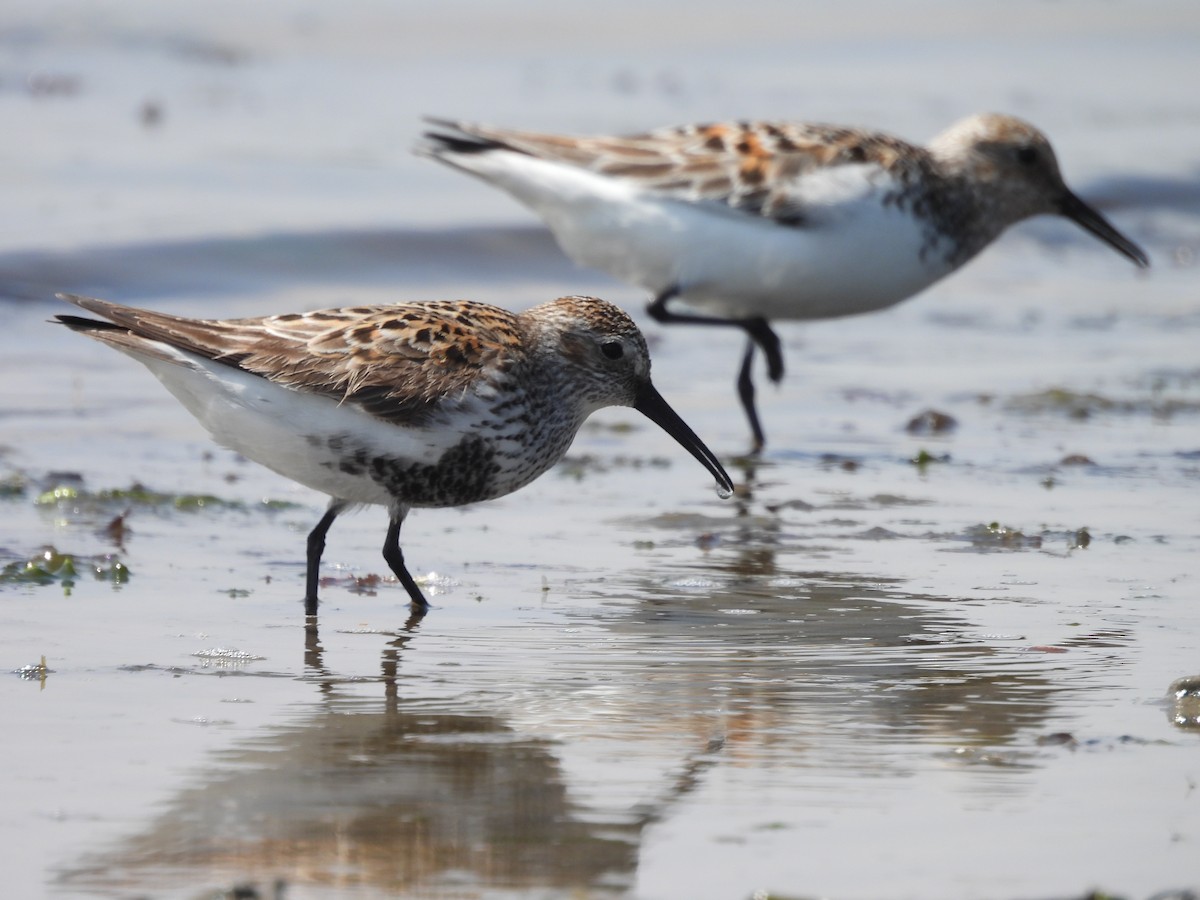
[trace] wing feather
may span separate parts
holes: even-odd
[[[225,320],[195,319],[135,308],[92,298],[61,294],[61,298],[108,320],[102,323],[73,316],[60,317],[63,323],[130,352],[162,357],[153,347],[156,342],[249,372],[294,390],[327,396],[342,402],[358,405],[377,417],[403,424],[418,424],[428,418],[444,400],[466,393],[485,370],[500,371],[518,362],[522,354],[517,317],[502,308],[448,301],[340,308],[307,313]]]
[[[506,149],[573,166],[637,185],[647,192],[692,203],[709,203],[788,226],[803,227],[809,218],[804,185],[805,177],[839,166],[871,166],[903,176],[924,164],[927,150],[879,132],[819,124],[748,122],[680,126],[622,137],[576,137],[536,133],[437,120],[434,124],[453,133],[430,132],[426,137],[435,143],[434,153],[467,153]]]

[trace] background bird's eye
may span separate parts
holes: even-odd
[[[601,344],[601,352],[609,359],[615,360],[621,358],[624,354],[624,349],[621,343],[616,341],[608,341]]]
[[[1038,159],[1038,154],[1036,148],[1029,146],[1024,146],[1017,149],[1016,156],[1018,162],[1024,165],[1029,165],[1035,163]]]

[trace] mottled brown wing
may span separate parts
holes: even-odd
[[[504,367],[504,359],[516,360],[521,348],[515,316],[506,310],[481,304],[453,301],[333,309],[314,312],[232,320],[191,319],[87,298],[64,296],[69,301],[107,319],[138,337],[159,341],[263,377],[296,390],[319,394],[360,406],[375,416],[400,423],[417,424],[428,416],[445,397],[462,395],[485,368]]]
[[[793,123],[742,122],[683,126],[621,137],[577,137],[542,134],[455,123],[442,123],[473,137],[538,157],[570,164],[610,177],[629,180],[647,191],[690,202],[710,202],[752,215],[766,217],[785,225],[805,225],[804,207],[796,195],[796,187],[804,175],[832,165],[873,164],[886,169],[923,152],[909,143],[883,134],[829,125]]]

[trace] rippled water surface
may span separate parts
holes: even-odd
[[[1191,4],[1047,3],[840,7],[642,3],[590,8],[464,4],[419,16],[388,4],[141,4],[106,11],[71,2],[0,15],[0,101],[11,135],[0,155],[6,202],[0,217],[0,645],[3,803],[0,856],[11,896],[264,897],[1073,898],[1095,887],[1129,899],[1200,887],[1200,711],[1180,679],[1200,677],[1200,281],[1200,115],[1194,75],[1200,16]],[[679,121],[760,115],[871,123],[920,139],[981,108],[1022,114],[1052,134],[1068,180],[1154,257],[1145,274],[1065,221],[1031,221],[923,297],[881,315],[782,328],[790,370],[784,385],[760,391],[769,452],[751,464],[732,386],[741,341],[715,330],[664,329],[643,319],[640,293],[567,263],[532,217],[492,190],[408,155],[425,112],[567,131],[632,130]],[[596,293],[630,308],[646,327],[660,390],[729,465],[739,491],[723,502],[700,466],[631,410],[606,410],[591,419],[563,464],[520,493],[466,510],[417,511],[405,526],[405,555],[435,603],[418,623],[379,556],[386,520],[377,508],[339,519],[328,539],[319,623],[302,618],[303,547],[325,501],[214,445],[142,367],[48,323],[63,289],[192,314],[226,316],[402,299],[466,297],[522,308],[564,293]],[[951,416],[956,428],[922,431],[928,410]]]

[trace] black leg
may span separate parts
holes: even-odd
[[[679,294],[678,286],[672,286],[658,294],[647,307],[647,311],[651,317],[657,321],[665,323],[677,321],[675,314],[666,308],[666,302]]]
[[[423,615],[429,604],[405,566],[402,552],[399,545],[399,533],[404,516],[394,516],[390,521],[383,549],[383,557],[408,593],[415,612],[419,612]]]
[[[747,319],[728,319],[675,313],[667,308],[667,302],[679,294],[679,289],[674,286],[659,294],[647,307],[649,314],[657,321],[665,323],[678,323],[736,327],[746,332],[750,342],[743,359],[737,382],[739,396],[752,430],[753,438],[752,454],[759,453],[765,444],[765,438],[754,402],[755,392],[752,378],[751,365],[755,346],[761,348],[766,359],[769,379],[777,384],[781,380],[785,370],[781,341],[765,319],[759,317]]]
[[[659,294],[647,307],[647,311],[656,321],[666,324],[690,324],[741,328],[757,341],[763,333],[774,337],[763,318],[743,319],[725,318],[686,313],[677,313],[667,308],[667,302],[679,295],[679,288],[671,287]],[[778,345],[778,339],[774,338],[774,344]]]
[[[326,512],[308,536],[307,541],[306,587],[305,604],[306,615],[313,616],[317,614],[318,600],[319,566],[325,546],[326,534],[336,518],[344,508],[344,504],[331,503]]]
[[[752,340],[748,340],[737,381],[737,387],[740,400],[752,431],[753,441],[750,453],[754,455],[760,453],[765,444],[765,436],[762,430],[755,403],[755,388],[752,377],[752,364],[756,343]]]
[[[763,317],[745,318],[727,318],[675,313],[667,308],[666,303],[679,294],[679,289],[673,286],[662,292],[648,305],[647,312],[658,322],[731,327],[741,328],[763,350],[768,366],[768,374],[773,382],[780,382],[785,370],[780,340]]]
[[[742,326],[752,341],[762,349],[766,358],[769,378],[773,383],[779,383],[785,371],[780,339],[772,329],[767,321],[761,318],[739,320]]]

